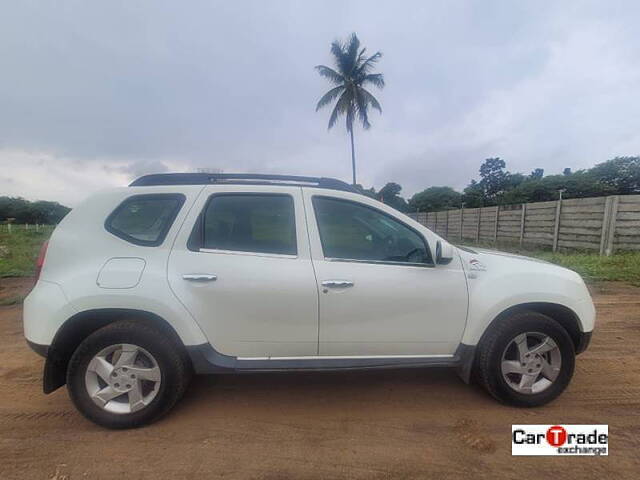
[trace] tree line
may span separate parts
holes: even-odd
[[[71,209],[57,202],[49,201],[38,201],[32,202],[20,197],[14,197],[2,196],[0,199],[0,222],[10,222],[18,224],[57,224]]]
[[[402,188],[398,183],[389,182],[377,191],[373,187],[366,189],[360,185],[355,185],[363,194],[381,201],[402,212],[431,211],[501,205],[557,200],[562,191],[562,198],[579,198],[612,195],[640,194],[640,157],[636,156],[615,158],[598,164],[591,168],[573,172],[570,168],[565,168],[561,174],[545,175],[543,168],[536,168],[529,175],[509,172],[506,168],[506,162],[500,158],[487,158],[479,168],[479,179],[472,179],[466,188],[460,192],[448,186],[431,186],[413,195],[408,201],[401,196]],[[2,196],[0,200],[0,222],[10,221],[21,224],[26,223],[57,224],[71,209],[53,201],[40,201],[32,202],[23,198]]]
[[[579,198],[612,195],[640,194],[640,157],[636,156],[615,157],[591,168],[573,172],[570,168],[565,168],[561,174],[545,175],[543,168],[536,168],[530,174],[512,173],[506,169],[506,162],[499,157],[485,159],[480,167],[478,179],[472,179],[466,188],[461,192],[447,186],[433,186],[415,194],[408,201],[401,196],[402,187],[398,183],[390,182],[377,192],[374,188],[364,189],[361,185],[357,186],[364,194],[377,199],[403,212],[430,211],[525,203],[557,200],[562,193],[562,198]]]

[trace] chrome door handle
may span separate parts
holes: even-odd
[[[352,287],[354,286],[354,282],[346,280],[326,280],[321,282],[321,286],[328,288],[343,288]]]
[[[217,280],[217,276],[212,274],[183,274],[182,277],[185,280],[196,282],[208,282]]]

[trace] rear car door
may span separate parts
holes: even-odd
[[[359,356],[417,356],[428,355],[441,356],[452,355],[459,344],[465,326],[468,300],[465,275],[457,255],[448,265],[434,265],[430,246],[422,233],[401,218],[401,214],[380,203],[355,194],[305,189],[305,200],[313,258],[320,294],[319,351],[320,355]]]
[[[247,358],[317,355],[318,327],[318,292],[311,260],[301,191],[300,187],[227,185],[206,187],[191,211],[177,239],[169,259],[168,278],[172,289],[196,320],[215,349],[222,354]]]

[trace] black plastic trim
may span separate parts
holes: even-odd
[[[43,374],[43,393],[48,394],[63,386],[66,382],[66,368],[68,360],[61,352],[54,348],[49,348],[45,362]]]
[[[49,347],[49,345],[44,345],[35,343],[28,340],[26,340],[26,342],[31,349],[36,353],[42,357],[46,358],[48,353]]]
[[[578,341],[575,348],[576,348],[576,354],[579,354],[585,351],[588,347],[590,343],[592,336],[592,332],[580,332]]]
[[[456,351],[455,356],[459,358],[459,362],[456,368],[457,373],[464,382],[468,384],[471,380],[472,371],[477,347],[476,345],[468,345],[461,343]]]
[[[135,245],[153,247],[161,245],[164,241],[186,199],[185,195],[178,193],[159,193],[157,194],[142,194],[129,196],[121,202],[105,220],[104,227],[107,231],[115,236]],[[131,236],[111,226],[112,220],[129,202],[140,199],[146,199],[150,200],[157,199],[170,199],[172,198],[178,201],[176,206],[171,213],[162,229],[158,238],[154,241],[141,240]]]
[[[196,374],[202,374],[291,371],[323,371],[397,368],[460,367],[461,361],[457,353],[452,357],[417,358],[413,357],[360,358],[338,359],[334,358],[288,359],[264,359],[248,360],[226,355],[216,351],[210,343],[186,347]]]

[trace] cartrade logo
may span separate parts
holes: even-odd
[[[512,455],[608,455],[608,425],[512,425]]]

